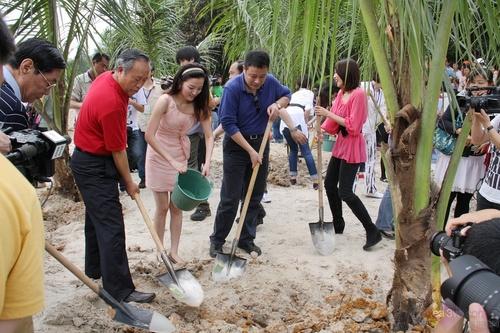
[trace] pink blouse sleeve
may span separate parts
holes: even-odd
[[[338,133],[339,131],[339,124],[335,121],[329,118],[326,118],[326,119],[322,125],[321,128],[328,133],[334,135]],[[334,101],[334,102],[331,108],[330,112],[335,113],[335,110],[339,100],[338,96]]]
[[[353,92],[348,103],[349,105],[349,115],[345,119],[345,125],[347,130],[349,134],[354,136],[361,135],[361,130],[366,120],[367,116],[367,98],[365,93],[363,89],[357,87]]]

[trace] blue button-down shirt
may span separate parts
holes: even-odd
[[[291,94],[290,90],[279,82],[273,75],[268,74],[263,85],[257,92],[257,100],[253,94],[247,91],[244,81],[244,75],[243,73],[226,83],[219,110],[220,121],[225,132],[230,136],[234,135],[239,131],[243,136],[252,135],[260,135],[264,133],[269,118],[267,112],[269,106],[280,98],[285,96],[290,98]],[[259,106],[257,112],[256,102]]]

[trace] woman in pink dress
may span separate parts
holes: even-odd
[[[190,154],[190,142],[186,133],[199,121],[204,131],[206,147],[206,156],[202,174],[208,176],[213,145],[209,105],[209,84],[207,72],[200,64],[192,63],[181,67],[174,77],[171,90],[159,98],[155,106],[147,128],[145,137],[151,149],[147,149],[146,164],[146,186],[153,191],[156,207],[154,218],[154,225],[160,239],[163,241],[167,211],[170,211],[170,231],[171,241],[169,256],[173,263],[182,265],[184,261],[179,257],[178,250],[182,226],[182,211],[169,200],[174,187],[178,173],[183,173],[187,171],[187,164]]]
[[[346,202],[354,214],[361,222],[366,232],[366,242],[362,249],[368,250],[381,240],[381,234],[373,223],[369,214],[362,202],[353,192],[353,184],[360,164],[366,161],[366,145],[362,131],[362,127],[367,117],[367,98],[364,89],[360,88],[360,73],[358,65],[354,60],[344,59],[336,63],[334,78],[336,84],[340,89],[330,111],[320,106],[315,106],[316,116],[323,116],[327,118],[322,126],[323,130],[331,134],[337,134],[337,140],[332,152],[332,156],[328,166],[324,184],[333,218],[334,227],[336,234],[342,234],[345,226],[342,214],[342,201]]]

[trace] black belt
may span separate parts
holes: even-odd
[[[82,153],[86,154],[90,156],[101,158],[109,158],[113,156],[109,155],[100,155],[83,150],[78,147],[75,146],[75,150]]]
[[[243,135],[243,137],[247,140],[255,140],[262,139],[264,135],[262,134],[256,134],[252,135]]]

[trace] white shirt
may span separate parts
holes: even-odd
[[[302,131],[307,137],[308,133],[307,125],[305,121],[305,112],[309,112],[310,115],[314,115],[314,110],[313,106],[314,100],[314,93],[310,90],[304,88],[300,88],[300,89],[291,95],[290,104],[297,104],[305,107],[293,106],[289,105],[286,110],[290,117],[295,127],[300,125]],[[284,128],[288,128],[284,121],[281,121],[280,128],[280,132],[283,132]]]
[[[134,131],[139,129],[139,127],[137,119],[137,112],[138,112],[130,103],[128,106],[127,125],[127,127],[131,127]],[[131,97],[131,98],[139,104],[144,105],[148,104],[147,103],[147,99],[145,93],[144,88],[141,87],[138,92]]]
[[[491,147],[491,156],[490,165],[487,171],[483,182],[479,192],[485,199],[493,203],[500,204],[500,150],[492,144]],[[500,115],[497,115],[492,121],[491,123],[495,131],[500,131]]]
[[[365,90],[367,97],[368,113],[367,118],[363,126],[362,132],[365,134],[375,134],[377,126],[382,120],[382,119],[377,110],[377,106],[381,113],[385,116],[387,115],[387,110],[384,95],[382,89],[375,90],[374,81],[368,82],[366,81],[361,83],[361,87]]]

